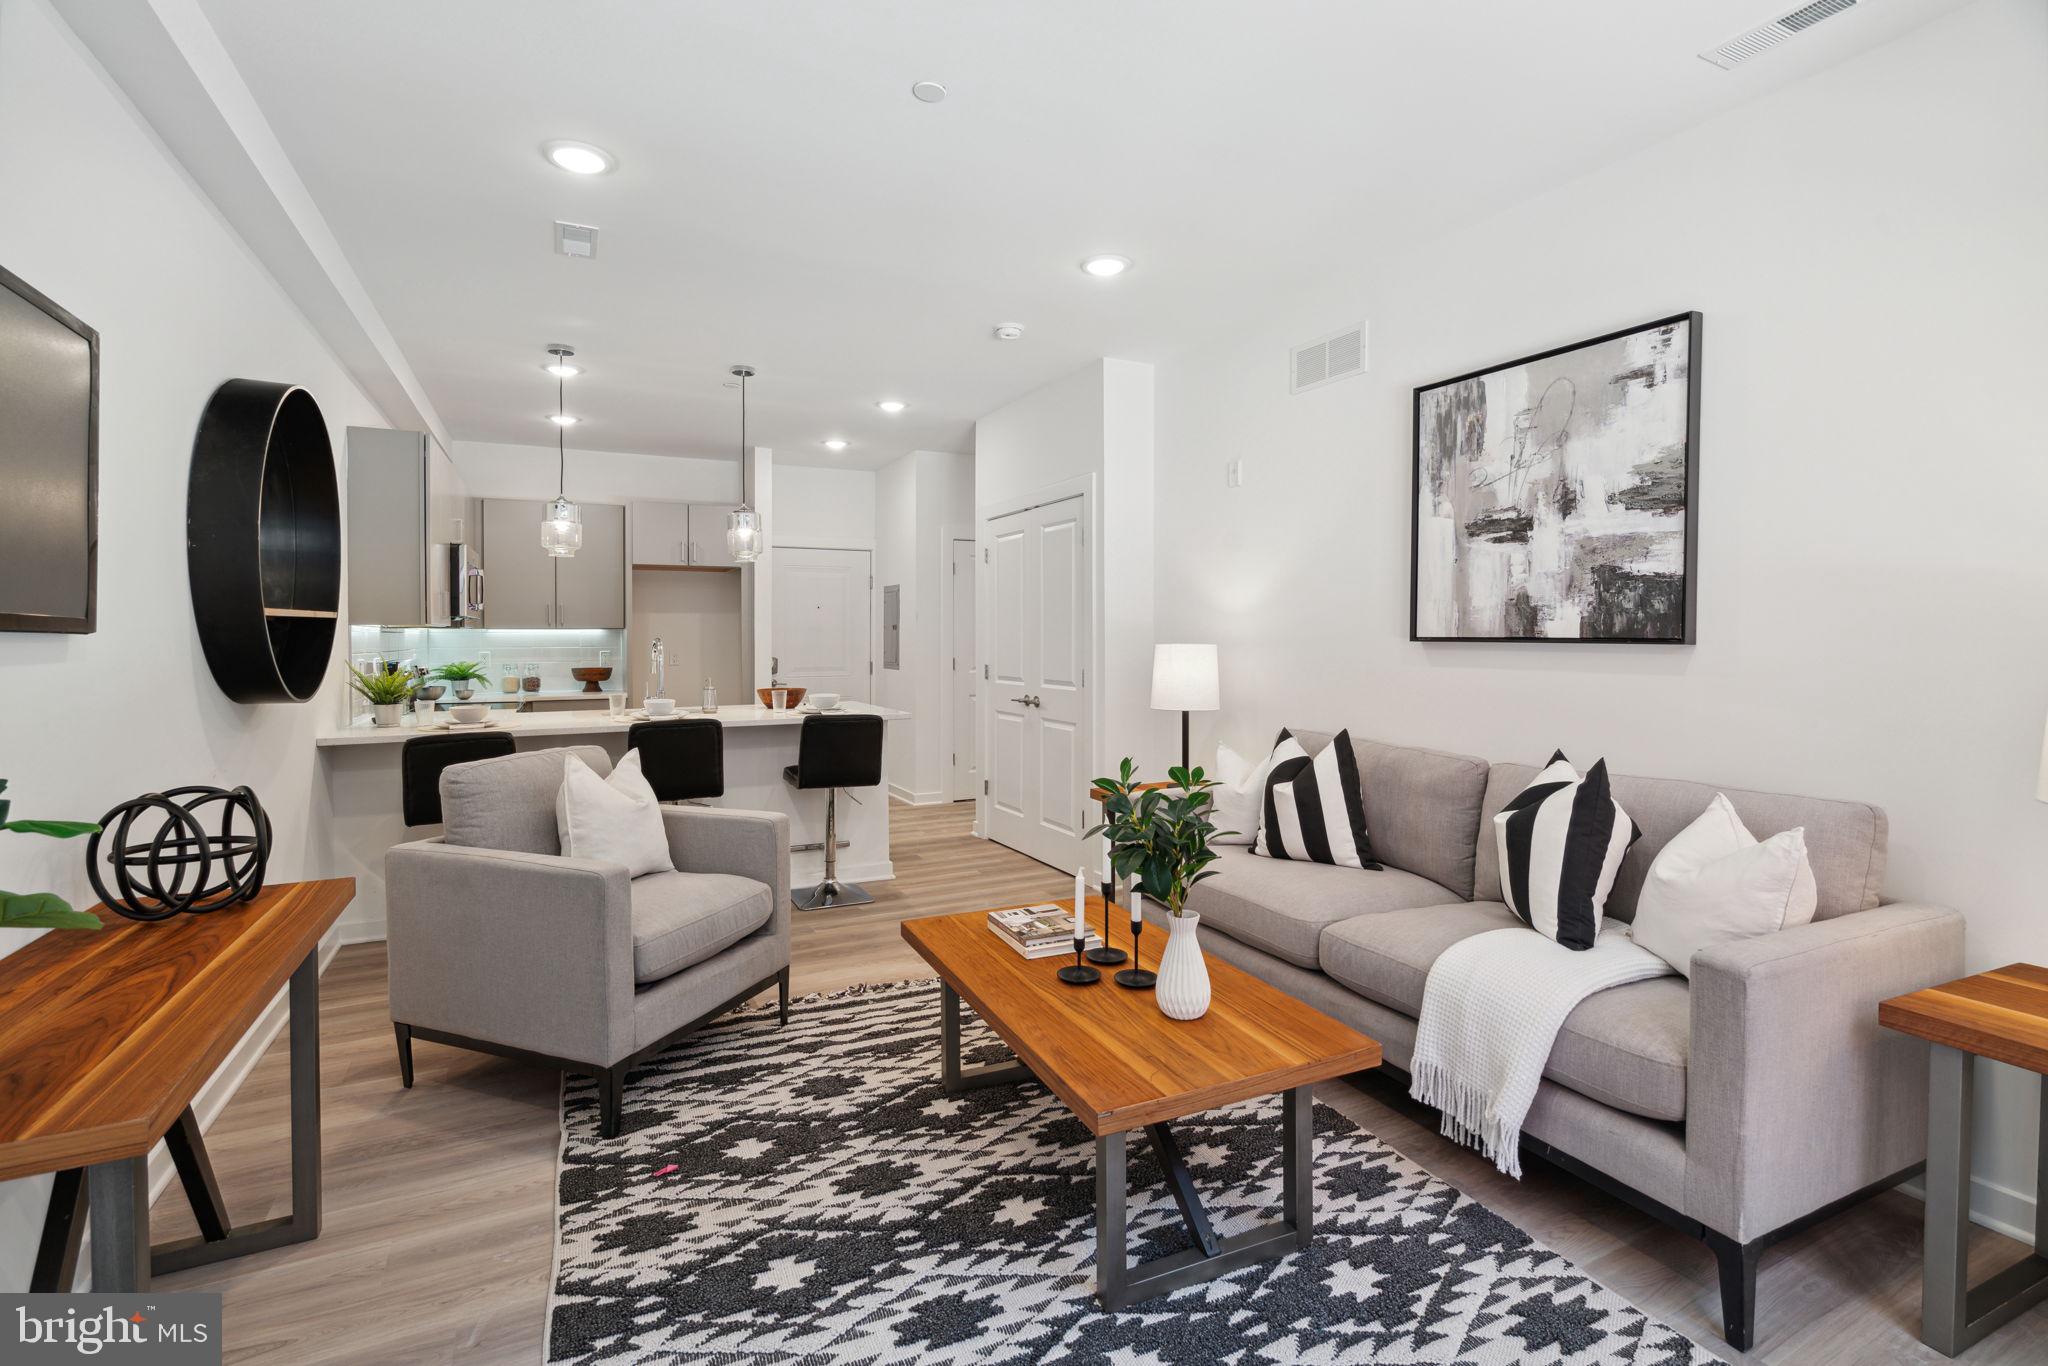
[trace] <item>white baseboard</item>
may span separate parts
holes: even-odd
[[[943,791],[915,792],[891,781],[888,785],[889,796],[894,800],[913,806],[923,806],[944,804],[949,800]]]
[[[2030,1246],[2035,1238],[2037,1200],[1979,1176],[1973,1176],[1971,1182],[1970,1218],[1973,1223],[1989,1228]],[[1918,1178],[1901,1185],[1899,1189],[1917,1199],[1924,1199],[1924,1187]]]
[[[282,988],[190,1103],[202,1132],[209,1130],[289,1019],[288,987]],[[175,1179],[175,1167],[167,1148],[160,1143],[151,1152],[148,1166],[149,1198],[153,1205]],[[323,975],[344,941],[339,925],[322,939],[318,952],[318,970]],[[90,1232],[88,1228],[82,1241],[74,1290],[86,1290],[90,1283]]]
[[[353,917],[345,915],[337,924],[338,944],[342,946],[372,942],[383,942],[387,937],[387,923],[384,915]]]

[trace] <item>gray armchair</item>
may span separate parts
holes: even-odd
[[[614,1138],[621,1128],[624,1077],[635,1063],[775,983],[785,1024],[789,1005],[789,824],[785,815],[704,807],[664,807],[662,814],[677,871],[630,879],[622,866],[561,856],[554,807],[565,753],[575,753],[602,775],[612,767],[602,748],[538,750],[451,767],[440,776],[444,836],[396,846],[386,856],[390,1002],[404,1086],[413,1085],[411,1045],[415,1037],[595,1074],[600,1084],[602,1135]]]

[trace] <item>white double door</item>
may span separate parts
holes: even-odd
[[[988,678],[984,684],[988,715],[988,837],[1064,871],[1084,863],[1081,835],[1093,809],[1087,798],[1092,751],[1088,685],[1092,645],[1086,497],[1078,496],[989,520],[987,527]]]
[[[777,678],[783,683],[803,686],[814,692],[839,693],[844,700],[872,701],[872,584],[869,551],[788,547],[774,549],[774,599],[772,615],[772,654]]]

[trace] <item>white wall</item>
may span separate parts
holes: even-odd
[[[311,736],[339,705],[331,691],[304,705],[245,706],[228,701],[213,683],[195,633],[185,570],[185,505],[190,446],[203,405],[219,382],[237,376],[305,384],[321,404],[339,462],[346,425],[386,423],[308,326],[42,0],[0,0],[0,179],[10,211],[0,215],[0,262],[99,330],[101,346],[98,632],[82,636],[0,634],[0,760],[17,815],[90,819],[138,792],[184,783],[253,786],[273,818],[275,838],[269,876],[278,881],[325,874],[327,794]],[[0,886],[55,890],[81,906],[95,900],[83,874],[83,844],[8,836],[0,851]],[[0,1288],[25,1290],[48,1183],[39,1178],[0,1185]],[[0,953],[19,947],[30,935],[0,931]]]
[[[972,538],[975,474],[973,457],[936,451],[912,451],[877,473],[877,586],[900,586],[900,668],[892,670],[878,666],[878,702],[911,712],[911,720],[889,726],[888,773],[893,794],[903,800],[926,805],[946,800],[946,767],[950,755],[943,700],[950,679],[943,627],[946,577],[950,574],[948,538],[954,534]]]
[[[710,502],[737,502],[741,495],[742,468],[737,461],[620,452],[576,450],[572,444],[566,453],[566,490],[573,500],[620,504],[636,498]],[[558,457],[555,445],[517,445],[456,441],[449,450],[470,496],[517,498],[550,498],[558,488]]]
[[[893,797],[914,801],[918,745],[915,684],[922,641],[914,620],[919,588],[920,558],[917,553],[918,456],[911,452],[876,472],[876,550],[874,575],[878,641],[875,663],[875,702],[914,713],[911,723],[892,723],[885,728],[885,769]],[[893,585],[899,589],[899,667],[885,667],[886,625],[882,620],[884,589]]]
[[[1247,749],[1268,743],[1279,725],[1348,726],[1370,736],[1534,762],[1557,745],[1630,771],[1877,801],[1891,814],[1889,896],[1948,902],[1969,914],[1969,967],[2047,958],[2048,809],[2032,799],[2048,673],[2048,564],[2040,525],[2048,484],[2037,406],[2048,350],[2048,9],[2035,0],[1988,0],[1510,210],[1328,280],[1257,327],[1159,368],[1159,636],[1221,642],[1225,712],[1198,724],[1198,754],[1218,734]],[[1412,386],[1689,307],[1703,310],[1699,643],[1691,648],[1410,644],[1408,626]],[[1981,1094],[1978,1211],[2011,1226],[2031,1221],[2035,1081],[1994,1067]],[[1290,398],[1287,348],[1364,316],[1372,322],[1370,375]],[[1247,487],[1225,489],[1224,461],[1245,459]]]
[[[1099,474],[1102,462],[1105,370],[1099,360],[1035,390],[977,421],[975,433],[975,498],[978,505],[1008,504],[1025,495],[1068,479]]]
[[[778,464],[775,483],[775,504],[768,528],[769,541],[778,546],[860,549],[875,547],[877,531],[877,474],[873,471]]]

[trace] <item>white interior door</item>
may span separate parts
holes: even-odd
[[[958,539],[951,542],[951,634],[948,685],[950,689],[951,727],[947,791],[951,801],[970,800],[978,794],[981,770],[978,752],[976,713],[980,670],[975,647],[975,544],[972,540]]]
[[[1087,681],[1091,651],[1089,568],[1086,546],[1086,499],[1079,496],[992,520],[989,524],[990,677],[988,681],[988,834],[994,839],[1064,871],[1084,862],[1080,834],[1086,827],[1088,769],[1091,759]]]
[[[841,695],[845,699],[866,702],[872,700],[871,582],[868,551],[779,547],[774,550],[775,598],[771,641],[777,677],[784,683]]]

